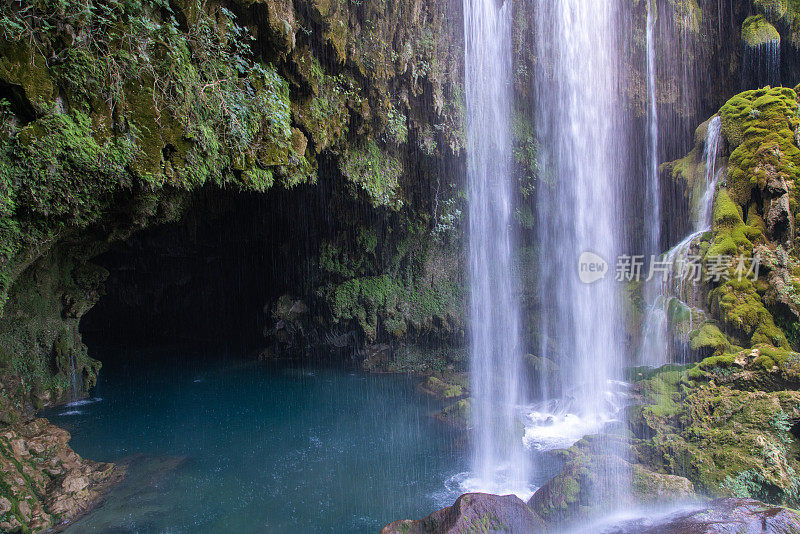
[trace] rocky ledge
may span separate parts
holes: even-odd
[[[13,404],[6,390],[0,386],[0,532],[39,532],[73,520],[100,503],[107,490],[124,477],[125,469],[114,464],[96,462],[83,459],[68,446],[70,435],[67,431],[51,424],[46,419],[33,417],[31,410]]]

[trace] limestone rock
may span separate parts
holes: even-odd
[[[100,463],[82,459],[68,447],[70,436],[68,432],[52,425],[45,419],[28,419],[20,414],[15,425],[0,425],[0,487],[7,487],[10,494],[0,497],[0,531],[11,532],[18,530],[38,532],[52,527],[56,521],[61,523],[75,519],[100,502],[103,494],[124,476],[125,469],[108,463]]]

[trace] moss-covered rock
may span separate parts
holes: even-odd
[[[439,378],[431,375],[425,382],[423,386],[424,390],[442,399],[452,399],[460,397],[464,394],[464,388],[459,384],[453,384],[445,382]]]
[[[82,459],[68,447],[69,433],[52,425],[45,419],[34,419],[20,407],[3,405],[5,421],[0,421],[0,529],[4,532],[42,532],[82,514],[98,503],[103,493],[124,476],[125,468],[109,463],[100,463]],[[0,405],[13,394],[9,387],[16,388],[15,378],[5,375],[0,378]],[[9,412],[14,414],[13,420],[9,420]]]
[[[513,495],[499,496],[486,494],[472,493],[460,496],[453,505],[438,511],[423,519],[417,520],[400,520],[387,525],[381,530],[381,534],[465,534],[485,532],[515,532],[533,534],[545,531],[546,523],[532,511],[519,497]]]
[[[638,384],[645,400],[634,419],[633,431],[640,438],[635,447],[639,459],[651,468],[666,473],[683,476],[694,482],[699,491],[716,496],[752,497],[768,502],[796,506],[798,497],[796,471],[799,466],[789,428],[800,419],[800,394],[782,388],[791,387],[797,378],[790,358],[784,359],[784,369],[771,369],[772,379],[765,379],[764,366],[775,353],[768,350],[763,354],[757,351],[710,357],[687,371],[659,372]]]
[[[565,463],[561,473],[543,485],[530,499],[528,506],[550,524],[559,524],[585,519],[601,510],[618,507],[622,504],[660,503],[690,498],[695,494],[691,482],[679,476],[656,473],[639,464],[633,463],[625,456],[628,446],[620,436],[598,435],[584,438],[568,449],[556,453]],[[627,480],[631,481],[630,492],[623,490]]]
[[[467,429],[471,427],[472,423],[472,403],[470,397],[465,399],[461,399],[454,403],[448,406],[438,413],[436,417],[441,421],[460,429]]]
[[[742,25],[741,37],[746,46],[753,48],[769,44],[780,44],[781,37],[776,28],[771,24],[761,15],[754,15],[746,19]]]

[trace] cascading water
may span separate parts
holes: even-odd
[[[648,229],[646,249],[650,255],[659,253],[661,209],[660,192],[658,169],[658,151],[659,147],[656,72],[656,65],[655,24],[657,4],[653,5],[655,0],[646,0],[647,4],[646,32],[647,78],[647,120],[648,124],[647,133],[648,140],[646,197],[645,201],[646,209],[645,217],[647,220],[645,224]]]
[[[540,165],[548,179],[542,180],[537,196],[540,269],[542,356],[556,361],[561,370],[562,395],[537,407],[526,430],[526,443],[536,449],[566,446],[587,434],[596,432],[616,416],[619,406],[614,402],[623,367],[622,323],[613,272],[623,235],[620,204],[624,195],[621,178],[625,173],[626,150],[619,85],[623,66],[618,53],[621,4],[613,0],[537,0],[534,4],[536,24],[538,70],[535,74],[537,134],[542,146]],[[609,265],[605,278],[589,284],[579,280],[579,259],[585,251],[601,256]],[[626,485],[621,474],[618,485],[621,490]],[[556,388],[541,388],[551,395]]]
[[[520,368],[521,350],[519,343],[519,313],[515,295],[517,287],[512,276],[512,237],[510,227],[512,210],[510,117],[512,97],[511,91],[510,2],[501,4],[494,0],[464,0],[465,23],[469,206],[469,262],[470,280],[472,417],[474,426],[472,478],[468,488],[498,493],[514,492],[522,496],[530,495],[528,463],[522,440],[519,419],[523,391]]]
[[[662,261],[672,268],[662,277],[654,277],[649,283],[650,287],[658,289],[646,316],[640,359],[641,364],[656,367],[675,360],[672,353],[668,321],[671,309],[688,310],[689,324],[687,330],[691,330],[692,308],[698,305],[695,285],[688,283],[686,269],[693,244],[704,233],[711,229],[714,200],[717,184],[725,169],[716,168],[722,129],[720,116],[716,116],[708,123],[704,148],[705,178],[701,189],[695,188],[691,196],[696,197],[698,192],[703,191],[698,201],[692,200],[692,232],[666,253]],[[677,344],[685,347],[685,339]],[[681,354],[685,360],[685,349]]]

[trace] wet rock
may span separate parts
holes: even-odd
[[[109,463],[101,463],[83,459],[72,451],[68,445],[70,437],[68,432],[52,425],[45,418],[30,419],[18,412],[14,424],[0,426],[0,487],[8,488],[8,494],[0,498],[0,532],[26,531],[38,532],[75,519],[100,503],[105,492],[124,477],[125,469]]]
[[[753,498],[768,502],[797,507],[796,473],[800,466],[794,450],[792,427],[800,418],[800,392],[789,390],[800,382],[800,356],[789,351],[763,347],[708,358],[686,371],[672,371],[659,373],[636,387],[645,392],[644,405],[639,408],[639,423],[630,427],[639,439],[633,443],[639,460],[657,471],[682,475],[692,480],[699,492],[714,497]]]
[[[800,514],[789,509],[767,505],[758,501],[747,499],[719,499],[710,502],[705,506],[692,511],[677,512],[661,520],[653,521],[650,517],[623,522],[603,531],[616,534],[792,534],[800,532]]]
[[[421,389],[426,392],[441,399],[455,399],[464,395],[465,393],[464,387],[460,384],[447,382],[435,376],[431,376],[421,385]]]
[[[452,506],[435,512],[426,518],[418,520],[402,520],[391,523],[382,529],[381,534],[466,534],[476,532],[492,533],[533,534],[545,531],[546,525],[521,499],[512,495],[503,496],[475,493],[461,495]]]
[[[387,344],[371,344],[364,347],[364,358],[362,362],[362,366],[364,370],[377,373],[384,372],[391,372],[392,354],[391,347]],[[330,344],[336,346],[334,342]]]
[[[289,295],[282,295],[271,307],[267,305],[264,309],[265,314],[269,315],[273,322],[270,328],[265,329],[264,334],[267,340],[268,346],[261,355],[262,359],[292,357],[302,357],[308,344],[308,335],[309,330],[308,323],[309,308],[304,302]]]
[[[694,485],[684,477],[653,472],[639,464],[633,463],[628,454],[628,446],[625,440],[617,436],[599,435],[585,437],[569,449],[555,452],[564,462],[563,471],[543,485],[529,500],[528,506],[541,517],[551,523],[570,522],[587,518],[607,509],[617,507],[622,504],[661,503],[686,499],[694,496]],[[625,480],[631,480],[630,492],[626,486]]]

